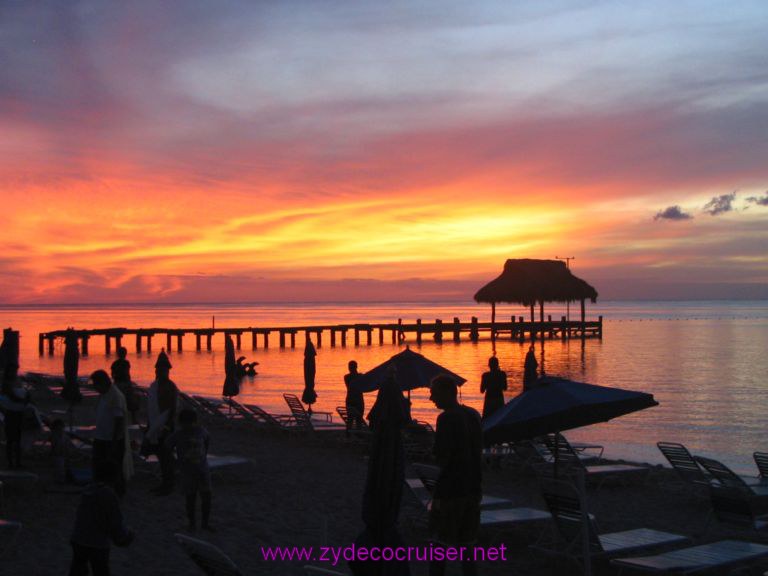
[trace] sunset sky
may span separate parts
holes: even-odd
[[[200,1],[62,2],[0,2],[0,304],[42,303],[387,300],[467,300],[485,282],[500,274],[505,258],[575,256],[574,272],[596,286],[602,298],[768,298],[768,4],[762,1],[533,2]]]

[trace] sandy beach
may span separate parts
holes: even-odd
[[[187,531],[182,495],[155,496],[148,491],[158,484],[157,465],[138,463],[122,506],[126,519],[138,536],[129,548],[112,548],[113,574],[199,574],[173,538],[179,531],[212,542],[226,552],[246,574],[301,574],[303,562],[264,561],[260,546],[349,546],[363,528],[360,511],[366,468],[365,444],[346,440],[343,434],[318,433],[311,436],[272,434],[242,423],[226,424],[208,423],[212,454],[245,456],[251,463],[215,471],[213,478],[214,493],[212,522],[217,532]],[[40,475],[36,486],[6,483],[2,517],[24,523],[17,540],[2,560],[2,573],[46,576],[66,573],[72,553],[68,541],[79,497],[77,487],[56,485],[44,447],[26,455],[25,468]],[[610,484],[588,490],[589,505],[604,532],[647,526],[692,536],[697,543],[732,536],[758,541],[759,534],[728,531],[715,522],[704,532],[710,507],[707,497],[692,497],[675,481],[672,471],[655,466],[644,484]],[[545,528],[546,524],[507,529],[502,526],[482,532],[481,545],[507,545],[507,562],[484,562],[479,573],[491,575],[579,573],[566,561],[553,561],[529,548]],[[545,508],[534,477],[508,462],[499,470],[484,468],[484,493],[510,499],[515,505]],[[407,544],[415,546],[428,544],[424,511],[406,487],[400,517],[401,532]],[[34,390],[35,401],[42,412],[65,406],[49,392]],[[90,398],[76,409],[77,423],[92,422],[96,399]],[[427,564],[414,562],[411,567],[414,575],[427,575]],[[330,563],[312,562],[320,567],[333,568]],[[334,568],[349,574],[346,564]],[[613,569],[605,566],[601,573],[614,574]]]

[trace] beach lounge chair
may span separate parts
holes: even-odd
[[[758,469],[759,475],[760,480],[764,483],[768,482],[768,453],[764,452],[754,452],[753,457],[756,465]]]
[[[405,482],[409,487],[412,492],[420,501],[425,508],[429,509],[431,504],[432,496],[433,484],[418,477],[406,477]],[[503,505],[507,505],[512,504],[510,500],[494,496],[482,495],[481,508],[486,508]]]
[[[288,415],[273,415],[267,412],[258,406],[251,404],[244,404],[228,397],[225,401],[231,408],[241,416],[243,420],[269,429],[289,431],[293,426],[295,422],[292,416]]]
[[[567,441],[563,435],[549,434],[536,439],[536,442],[546,450],[550,454],[554,457],[554,452],[557,446],[558,438],[569,446],[571,451],[575,453],[585,463],[589,462],[596,463],[601,460],[604,452],[604,445],[581,443],[574,443]]]
[[[199,407],[198,411],[202,410],[201,416],[205,417],[209,420],[226,423],[230,423],[235,420],[242,419],[242,416],[232,409],[230,405],[222,399],[207,397],[200,395],[192,395],[192,399],[197,402]]]
[[[588,513],[583,491],[569,482],[560,480],[542,479],[541,484],[542,494],[553,520],[557,537],[550,547],[534,546],[544,552],[564,556],[583,566],[585,573],[590,574],[593,560],[609,559],[623,554],[635,552],[654,547],[684,543],[689,539],[682,535],[644,528],[640,528],[617,532],[600,534],[594,517]]]
[[[353,429],[359,432],[362,431],[371,431],[363,416],[355,407],[349,410],[344,406],[337,406],[336,411],[346,426],[349,426],[349,419],[354,417],[357,427]]]
[[[500,507],[505,503],[510,502],[500,498],[484,496],[481,505],[481,516],[480,523],[481,527],[494,527],[500,525],[517,525],[550,520],[550,514],[545,511],[527,507]],[[425,511],[430,511],[432,495],[430,490],[421,478],[411,476],[405,480],[411,492],[420,503]]]
[[[552,444],[551,450],[558,469],[566,473],[573,471],[582,472],[587,480],[594,479],[598,480],[600,486],[607,478],[621,478],[634,477],[640,475],[645,479],[650,471],[650,467],[627,464],[607,464],[585,465],[579,454],[562,435],[558,434],[556,439]]]
[[[759,479],[746,479],[736,474],[728,467],[722,463],[716,460],[699,456],[694,456],[696,462],[702,466],[712,477],[714,483],[723,487],[740,489],[753,496],[762,497],[768,496],[768,485],[762,484]]]
[[[175,537],[177,541],[192,561],[208,576],[243,576],[243,574],[232,560],[219,548],[207,542],[177,533]]]
[[[290,408],[296,426],[301,429],[307,431],[346,431],[346,425],[332,423],[330,413],[326,412],[313,412],[311,416],[306,410],[297,396],[293,394],[283,394],[284,399]],[[324,419],[319,421],[315,417],[316,415]]]
[[[757,531],[768,528],[768,507],[765,500],[753,496],[741,488],[728,488],[716,485],[710,487],[710,498],[714,516],[719,522],[733,526]]]
[[[635,572],[687,574],[693,574],[706,571],[719,574],[725,574],[730,573],[725,569],[732,569],[738,566],[751,564],[768,556],[768,546],[750,542],[731,540],[724,540],[706,544],[678,549],[649,556],[621,558],[612,560],[611,564],[622,568],[628,568]]]
[[[687,484],[708,487],[712,481],[711,475],[697,463],[693,456],[684,445],[678,443],[666,442],[657,442],[657,446],[682,481]]]

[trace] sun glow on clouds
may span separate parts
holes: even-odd
[[[547,4],[491,1],[470,5],[440,2],[379,4],[287,2],[148,7],[141,3],[20,4],[5,10],[0,21],[0,51],[7,61],[0,70],[0,194],[7,209],[0,212],[0,302],[299,299],[336,298],[350,280],[364,281],[370,298],[411,298],[423,291],[467,299],[474,285],[498,274],[505,258],[576,255],[578,270],[597,285],[612,278],[705,285],[724,281],[768,284],[768,208],[744,199],[765,195],[768,118],[764,57],[768,47],[765,4],[748,2],[613,4],[590,2]],[[738,189],[733,211],[712,217],[700,212],[707,201]],[[694,217],[675,222],[652,217],[674,205]]]

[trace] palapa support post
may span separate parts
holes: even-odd
[[[89,352],[89,340],[90,336],[86,333],[82,334],[81,343],[82,355],[84,356],[88,356]]]
[[[599,325],[598,328],[598,336],[601,340],[602,339],[603,335],[603,317],[601,314],[598,318]]]
[[[585,320],[585,299],[581,299],[580,303],[581,307],[581,318],[580,325],[581,337],[584,338],[586,337]]]
[[[479,339],[478,318],[473,316],[471,318],[470,337],[470,341],[477,342]]]
[[[405,339],[405,336],[402,327],[403,322],[402,318],[399,318],[398,321],[397,342],[398,344],[402,343]]]
[[[460,336],[461,328],[460,321],[458,317],[454,317],[453,320],[453,341],[456,342],[460,342]]]
[[[567,332],[568,331],[567,324],[566,316],[561,316],[560,327],[560,332],[561,340],[566,340]]]
[[[515,327],[516,322],[516,318],[513,314],[511,317],[510,339],[510,340],[514,340],[516,332],[516,325]]]
[[[524,318],[523,316],[519,316],[519,320],[520,326],[518,333],[518,338],[520,343],[523,343],[525,340],[525,329],[523,323],[524,325]]]
[[[416,323],[416,342],[419,347],[422,343],[422,320],[417,318]]]
[[[546,336],[544,325],[544,304],[543,300],[539,300],[539,318],[540,322],[539,327],[540,336],[541,340],[544,340]]]
[[[434,341],[437,343],[442,343],[443,339],[442,328],[442,320],[440,319],[436,319],[436,323],[434,337]]]

